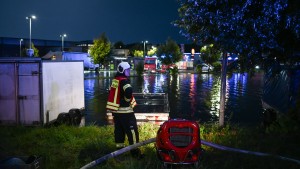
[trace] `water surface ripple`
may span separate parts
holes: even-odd
[[[207,122],[214,122],[218,121],[220,93],[220,75],[210,74],[201,74],[181,73],[175,76],[172,76],[164,74],[146,74],[141,77],[134,76],[130,77],[134,92],[139,93],[143,92],[154,93],[168,93],[170,109],[170,118],[183,118],[196,120],[202,123]],[[226,100],[225,117],[227,122],[248,125],[256,125],[260,123],[262,111],[261,99],[262,89],[262,74],[255,74],[252,78],[247,74],[234,73],[227,76],[227,87]],[[86,124],[92,124],[103,125],[107,124],[105,116],[106,111],[105,108],[108,92],[108,88],[115,73],[107,71],[98,73],[90,72],[85,74],[84,87],[85,85],[85,102]]]

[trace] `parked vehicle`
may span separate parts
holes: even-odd
[[[213,70],[213,66],[210,65],[205,63],[202,63],[201,67],[202,65],[202,72],[208,72]]]
[[[162,64],[161,63],[156,57],[146,57],[144,61],[144,71],[150,72],[152,73],[156,73],[156,72],[161,73],[165,73],[169,70],[167,69],[173,69],[173,68],[178,66],[175,64],[166,65]]]
[[[156,71],[160,73],[165,73],[169,71],[169,69],[173,69],[178,66],[175,64],[166,65],[162,64],[160,68],[159,66],[159,69]]]
[[[155,57],[146,57],[144,60],[144,71],[149,71],[147,72],[155,73],[157,69],[157,58]]]
[[[63,52],[62,56],[62,60],[70,61],[75,60],[83,60],[84,62],[84,69],[87,70],[95,70],[95,71],[99,70],[99,64],[94,64],[92,59],[89,55],[88,53],[78,52]]]
[[[196,66],[196,70],[198,73],[201,69],[201,72],[208,72],[213,71],[214,67],[209,64],[203,63],[199,64]]]
[[[99,70],[99,64],[94,64],[92,59],[90,55],[88,53],[80,52],[53,52],[51,51],[46,54],[46,55],[42,57],[43,60],[47,60],[64,61],[83,61],[84,65],[84,70],[95,70],[95,71]]]

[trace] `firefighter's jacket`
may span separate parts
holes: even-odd
[[[106,105],[107,110],[111,111],[114,113],[131,113],[133,112],[133,108],[136,106],[136,102],[135,99],[132,94],[132,88],[130,84],[130,81],[126,76],[122,75],[117,75],[113,80],[111,85],[110,88],[108,97],[107,106]]]

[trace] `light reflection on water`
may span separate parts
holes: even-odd
[[[202,122],[214,122],[218,121],[220,93],[220,86],[221,84],[219,75],[205,74],[180,73],[176,76],[170,76],[163,74],[146,74],[141,77],[134,76],[130,78],[135,93],[147,92],[152,93],[168,93],[169,97],[170,113],[170,118],[183,118],[196,120]],[[251,78],[246,74],[235,73],[227,76],[227,88],[226,101],[225,118],[232,123],[247,124],[257,125],[260,121],[260,116],[262,112],[262,108],[260,100],[262,92],[262,74],[257,74]],[[105,108],[109,86],[115,73],[110,71],[97,74],[93,72],[85,73],[85,78],[84,83],[85,87],[86,125],[93,123],[100,125],[104,125],[107,124],[105,117]]]

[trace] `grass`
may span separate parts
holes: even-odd
[[[47,169],[60,168],[68,169],[78,168],[115,150],[113,131],[113,126],[87,126],[79,128],[70,126],[44,127],[0,126],[0,156],[17,156],[38,155],[43,157]],[[275,155],[280,155],[300,160],[300,136],[299,132],[282,134],[275,134],[265,133],[263,129],[258,127],[254,128],[249,128],[234,126],[226,126],[220,129],[217,125],[211,124],[202,124],[200,133],[203,140],[231,147],[247,150],[268,153]],[[288,161],[280,160],[275,157],[263,157],[220,150],[202,145],[206,152],[203,153],[200,168],[205,169],[212,169],[219,168],[228,169],[236,168],[251,169],[270,168],[274,169],[289,168],[300,168],[300,164]],[[157,159],[154,144],[153,143],[140,147],[146,156],[143,160],[138,160],[131,157],[129,153],[120,156],[126,159],[122,162],[112,159],[96,166],[94,168],[112,169],[125,168],[133,169],[140,168],[148,169],[157,168],[162,168],[161,162]],[[159,126],[151,124],[144,124],[139,127],[141,141],[147,140],[156,136],[156,132]],[[173,168],[194,168],[190,166],[173,166]]]

